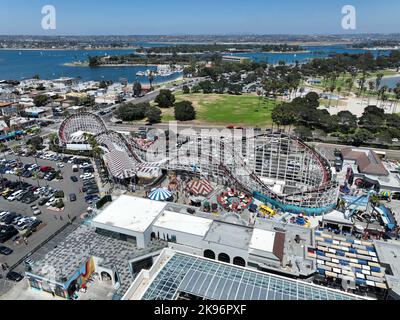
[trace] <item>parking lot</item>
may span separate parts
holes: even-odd
[[[36,205],[42,213],[35,217],[42,222],[30,236],[25,241],[15,242],[15,236],[4,243],[0,243],[0,246],[4,246],[14,251],[9,255],[0,255],[0,264],[6,264],[11,267],[31,253],[35,249],[75,218],[79,219],[82,214],[86,212],[90,204],[85,201],[86,194],[82,192],[84,181],[80,176],[84,174],[82,168],[77,172],[73,172],[73,168],[76,164],[64,162],[61,168],[56,165],[62,161],[58,159],[55,161],[30,157],[22,157],[7,155],[6,160],[19,160],[24,164],[37,164],[39,168],[46,167],[50,167],[60,171],[63,178],[62,180],[54,179],[50,181],[43,179],[38,179],[33,176],[28,178],[8,173],[2,174],[3,178],[9,181],[22,182],[32,185],[32,189],[39,188],[46,188],[42,194],[38,194],[39,198],[31,203],[23,203],[23,201],[16,199],[12,201],[6,199],[0,194],[0,212],[5,211],[11,212],[22,215],[24,217],[33,217],[34,213],[31,206]],[[63,191],[64,195],[63,202],[65,206],[63,211],[57,211],[51,210],[45,204],[41,206],[38,204],[43,197],[47,195],[46,190],[56,190]],[[4,278],[0,280],[4,282],[5,276],[9,270],[4,270],[0,267],[0,275]],[[76,201],[70,201],[70,194],[76,194]],[[31,197],[34,192],[27,191],[25,197]],[[74,183],[71,179],[72,176],[78,177],[78,181]],[[0,287],[0,294],[3,287],[8,287],[3,284]],[[92,196],[95,200],[97,195],[94,193]],[[93,181],[91,178],[85,181]],[[86,175],[91,177],[90,172]],[[12,196],[12,192],[8,197]],[[90,188],[93,188],[93,183]],[[2,187],[3,191],[6,188]]]

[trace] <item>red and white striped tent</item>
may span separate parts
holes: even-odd
[[[197,196],[199,196],[197,195],[206,196],[210,194],[213,190],[213,188],[208,180],[204,179],[198,180],[194,179],[187,184],[187,190]]]

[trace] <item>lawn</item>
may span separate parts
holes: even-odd
[[[231,124],[243,126],[266,126],[272,124],[271,113],[274,105],[273,101],[258,97],[254,95],[245,95],[237,96],[225,94],[185,94],[179,92],[175,93],[176,102],[187,100],[192,102],[198,114],[194,123],[201,124],[227,125]],[[174,120],[174,115],[173,108],[163,110],[163,122]]]

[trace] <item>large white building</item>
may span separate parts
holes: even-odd
[[[187,213],[187,207],[182,205],[154,201],[126,195],[122,195],[107,206],[93,219],[92,226],[102,231],[106,230],[115,238],[135,243],[140,248],[145,248],[155,240],[165,240],[171,248],[197,255],[237,265],[263,270],[268,270],[297,277],[306,277],[315,272],[315,261],[307,255],[307,248],[314,246],[313,230],[290,224],[286,225],[277,221],[259,220],[254,227],[248,227],[239,216],[229,214],[223,217],[208,214],[198,211],[194,214]]]

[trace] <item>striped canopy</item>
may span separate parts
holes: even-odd
[[[164,188],[160,188],[156,189],[153,189],[150,193],[148,197],[150,200],[161,201],[165,201],[171,198],[172,197],[172,193],[168,190]]]
[[[205,179],[201,179],[203,180],[193,180],[188,183],[187,188],[189,191],[195,195],[199,195],[206,196],[210,194],[213,190],[213,189],[209,181]]]
[[[381,196],[384,197],[391,197],[391,192],[387,191],[383,191],[382,193],[381,191]]]

